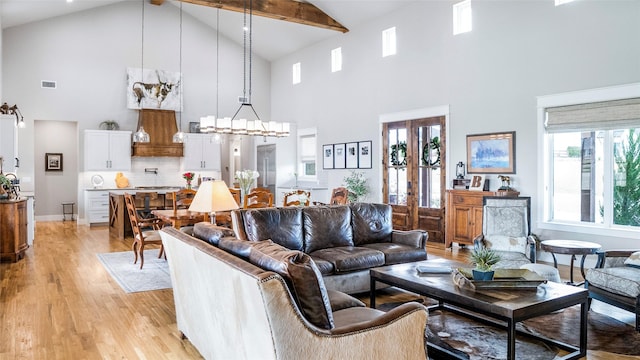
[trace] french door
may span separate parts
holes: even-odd
[[[383,124],[383,157],[385,161],[383,168],[383,200],[392,206],[394,228],[401,230],[422,229],[428,231],[429,235],[428,244],[444,247],[444,221],[445,163],[445,119],[444,116],[422,119],[393,122]]]

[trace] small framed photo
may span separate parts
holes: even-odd
[[[485,177],[485,175],[472,175],[470,181],[469,186],[469,190],[472,191],[484,191],[485,189],[485,181],[487,181]]]
[[[354,169],[358,168],[358,145],[357,141],[352,143],[347,143],[346,146],[346,168],[349,169]]]
[[[200,123],[198,122],[189,122],[189,133],[200,133]]]
[[[333,145],[323,145],[323,169],[334,169],[334,160],[333,149]]]
[[[365,141],[361,142],[358,142],[358,168],[372,168],[372,141]]]
[[[509,132],[467,135],[467,174],[515,174],[515,131]]]
[[[344,169],[346,165],[345,163],[346,159],[346,144],[342,143],[343,144],[334,144],[334,168],[337,169]]]
[[[63,154],[61,153],[46,153],[45,156],[45,171],[63,171]]]

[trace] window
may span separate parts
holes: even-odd
[[[316,128],[310,129],[300,129],[298,132],[298,170],[297,174],[300,179],[307,180],[315,179],[316,175],[316,155],[317,151],[316,146]]]
[[[455,35],[472,31],[472,17],[471,0],[466,0],[461,2],[460,2],[453,5],[453,34]]]
[[[595,102],[575,103],[575,93],[572,105],[558,106],[555,100],[550,101],[556,105],[543,108],[545,156],[544,165],[545,174],[544,189],[544,224],[572,226],[571,231],[597,233],[599,229],[606,230],[610,236],[614,232],[640,231],[640,97],[599,101],[591,95],[585,98]],[[590,92],[598,93],[601,89]]]
[[[382,32],[382,56],[385,57],[396,54],[396,27],[391,28],[387,29]]]
[[[299,84],[301,81],[301,63],[299,62],[294,64],[293,63],[292,72],[292,82],[295,86],[295,84]]]
[[[331,53],[331,71],[333,72],[337,72],[342,70],[342,58],[341,47],[332,50]]]

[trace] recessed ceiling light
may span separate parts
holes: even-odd
[[[73,0],[66,0],[67,3],[69,3],[73,2]]]

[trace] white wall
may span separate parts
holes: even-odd
[[[77,130],[77,123],[68,121],[34,121],[35,137],[35,147],[34,152],[37,162],[35,170],[35,180],[36,200],[35,215],[41,220],[62,220],[62,202],[73,202],[77,205],[73,208],[77,214],[78,207],[77,195],[78,181],[78,164],[77,157],[78,153]],[[45,153],[59,153],[63,155],[62,171],[45,171]]]
[[[537,147],[536,96],[576,90],[631,83],[640,80],[640,1],[580,1],[557,7],[550,1],[502,1],[473,1],[473,32],[452,36],[452,1],[411,2],[405,7],[384,17],[280,59],[272,64],[272,117],[287,121],[297,121],[300,128],[316,126],[318,130],[318,145],[362,140],[372,140],[374,149],[380,147],[379,115],[443,105],[450,105],[450,133],[447,172],[454,175],[457,161],[466,161],[466,134],[516,130],[516,170],[512,185],[524,196],[531,196],[534,218],[541,203],[538,199],[536,164],[540,151]],[[398,55],[381,59],[381,31],[396,25]],[[375,195],[374,200],[381,201],[380,164],[379,152],[374,152],[373,169],[365,171]],[[330,73],[330,50],[342,46],[344,62],[343,71]],[[340,185],[348,170],[328,170],[328,188]],[[302,84],[291,85],[291,65],[299,60],[302,65]],[[498,179],[491,177],[492,190],[500,186]],[[597,239],[605,243],[614,239]]]
[[[141,7],[139,2],[125,1],[112,5],[5,29],[3,33],[2,66],[2,95],[13,103],[19,104],[27,125],[20,133],[21,176],[34,177],[34,167],[41,163],[34,153],[34,120],[74,121],[78,123],[79,137],[79,148],[83,149],[83,129],[96,129],[103,120],[117,120],[122,130],[135,130],[138,112],[126,108],[126,68],[141,66]],[[182,130],[188,131],[189,122],[198,121],[201,116],[216,114],[216,37],[215,31],[187,14],[183,14],[182,67],[184,82],[184,112],[182,116]],[[147,4],[145,8],[144,68],[179,71],[179,8],[168,2],[161,6]],[[242,94],[243,82],[242,46],[220,36],[220,115],[232,116],[238,106],[237,97]],[[270,114],[270,64],[253,54],[253,104],[261,114]],[[146,167],[160,167],[161,173],[176,172],[179,166],[179,160],[164,158],[133,158],[132,172],[124,174],[130,178],[147,179],[141,172]],[[78,198],[83,203],[83,188],[88,187],[91,174],[83,174],[84,157],[81,151],[78,157],[80,168]],[[41,80],[57,81],[57,90],[39,88]],[[22,182],[22,191],[32,191],[35,184]],[[114,174],[103,174],[106,183],[115,178]],[[168,178],[182,181],[178,173]]]

